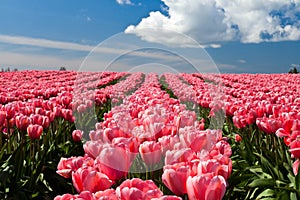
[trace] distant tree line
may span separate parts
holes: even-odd
[[[294,66],[294,67],[290,69],[288,73],[291,74],[297,74],[300,72],[298,71],[296,66]]]
[[[10,72],[11,70],[10,67],[5,68],[7,69],[1,68],[1,72]],[[12,71],[14,72],[18,71],[17,67],[16,69],[15,67]]]

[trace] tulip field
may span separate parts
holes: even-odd
[[[300,199],[300,175],[298,171],[300,160],[300,76],[296,74],[238,74],[164,73],[160,75],[155,73],[127,72],[26,71],[25,71],[0,73],[0,199],[45,199],[66,200],[73,199],[96,200],[132,200],[139,199],[171,200],[266,199]]]

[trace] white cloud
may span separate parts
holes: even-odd
[[[117,3],[123,5],[121,4],[133,5],[133,3],[129,0],[116,0]]]
[[[183,49],[165,49],[158,45],[156,47],[146,43],[141,45],[139,36],[134,39],[127,40],[130,35],[123,34],[123,37],[113,37],[109,40],[103,42],[96,48],[93,46],[75,43],[20,36],[0,35],[0,66],[10,66],[14,67],[29,66],[36,68],[54,69],[58,66],[66,66],[70,69],[78,69],[83,62],[83,67],[99,69],[99,66],[104,67],[118,60],[117,64],[121,63],[117,66],[125,67],[124,66],[132,67],[135,62],[145,63],[156,62],[171,66],[177,64],[181,64],[183,67],[181,55],[185,59],[192,62],[196,66],[203,66],[202,59],[208,59],[207,55],[203,52],[201,50],[197,51],[197,56],[193,55],[194,51],[187,51],[179,52]],[[122,60],[123,57],[132,60],[127,63],[125,58]]]
[[[175,44],[180,45],[190,45],[190,41],[186,41],[185,37],[179,38],[174,36],[169,30],[185,34],[193,38],[201,44],[206,45],[220,43],[226,41],[240,41],[244,43],[257,43],[267,41],[275,42],[289,40],[300,40],[300,21],[299,17],[300,7],[300,0],[267,0],[263,1],[259,0],[190,0],[183,1],[179,0],[161,0],[168,8],[168,16],[163,15],[160,11],[150,12],[148,17],[144,18],[136,25],[131,25],[126,28],[125,33],[132,33],[137,35],[148,41],[155,41],[159,43]]]
[[[239,59],[239,60],[236,61],[243,64],[245,64],[247,61],[243,59]]]
[[[22,45],[26,45],[39,47],[50,48],[63,49],[68,50],[87,51],[91,51],[93,48],[93,46],[79,44],[77,43],[66,42],[49,40],[47,39],[35,38],[19,36],[1,35],[0,36],[0,42],[4,43]]]

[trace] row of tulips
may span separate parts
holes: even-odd
[[[180,101],[169,97],[167,93],[161,89],[157,75],[149,74],[140,88],[130,96],[126,97],[119,106],[113,107],[111,111],[104,115],[104,121],[96,124],[96,129],[90,132],[90,140],[84,144],[85,155],[81,157],[62,158],[58,166],[58,173],[67,178],[72,178],[73,185],[80,194],[76,195],[66,194],[55,198],[60,199],[82,198],[83,195],[89,199],[104,199],[108,198],[117,199],[178,199],[187,195],[190,199],[220,199],[224,196],[226,188],[226,182],[231,172],[231,149],[228,143],[223,140],[221,131],[213,130],[202,130],[194,112],[187,110],[185,105],[179,103]]]
[[[82,132],[75,130],[74,122],[75,122],[73,95],[73,88],[76,77],[76,72],[38,71],[1,73],[1,83],[7,87],[1,87],[0,96],[3,96],[0,106],[0,156],[1,160],[0,167],[0,198],[7,198],[11,197],[25,199],[28,195],[32,197],[38,195],[49,195],[53,198],[61,188],[65,189],[61,191],[72,191],[72,187],[66,185],[66,181],[59,179],[55,171],[60,156],[78,155],[83,151],[81,143]],[[127,73],[106,72],[103,83],[97,78],[97,84],[102,86],[109,85],[108,81],[115,83],[122,77]],[[62,184],[53,183],[53,179],[58,179]],[[104,75],[98,73],[98,78]]]
[[[273,77],[269,74],[269,79],[265,79],[267,75],[263,75],[264,79],[262,79],[262,75],[250,75],[244,76],[238,79],[232,78],[237,75],[221,75],[224,79],[224,85],[223,89],[224,93],[224,101],[226,113],[228,116],[232,118],[234,125],[238,128],[242,128],[254,124],[258,125],[258,128],[267,134],[275,134],[281,137],[285,137],[285,142],[289,147],[293,157],[300,158],[300,146],[297,139],[300,134],[300,92],[297,92],[296,88],[299,83],[299,78],[293,79],[295,81],[290,81],[290,77],[277,76]],[[196,77],[185,73],[184,76],[188,82],[195,86],[198,91],[204,80],[195,78]],[[278,84],[284,85],[279,89]],[[285,86],[289,83],[289,87]],[[240,80],[243,83],[239,83]]]
[[[237,187],[228,190],[240,190],[241,194],[244,193],[244,198],[264,197],[285,198],[296,199],[300,197],[299,176],[298,176],[300,144],[298,139],[300,135],[299,126],[300,118],[299,90],[296,89],[300,81],[299,76],[289,75],[256,75],[244,74],[240,75],[222,74],[223,105],[226,112],[226,122],[223,129],[224,134],[232,139],[231,145],[237,157],[233,161],[236,171],[229,181],[232,185]],[[183,79],[191,84],[196,94],[201,94],[204,82],[218,83],[219,76],[212,76],[208,77],[200,74],[182,74]],[[233,181],[239,177],[247,177],[248,181],[238,183]],[[263,176],[258,176],[258,169],[265,174]],[[284,141],[277,137],[284,137]],[[201,99],[198,103],[201,105]],[[255,183],[254,178],[258,180]],[[255,186],[256,191],[252,188]]]

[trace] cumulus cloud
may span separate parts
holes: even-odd
[[[212,47],[221,47],[216,43],[221,43],[225,41],[240,41],[244,43],[277,42],[277,41],[296,40],[300,40],[300,0],[267,0],[263,1],[259,0],[190,0],[183,1],[179,0],[161,0],[167,7],[167,16],[158,11],[154,11],[150,12],[148,17],[144,18],[136,25],[131,25],[126,28],[125,33],[131,33],[139,36],[146,40],[153,42],[182,45],[190,44],[191,40],[186,41],[186,37],[178,38],[178,34],[174,39],[172,31],[181,33],[193,38],[202,45],[208,45]]]

